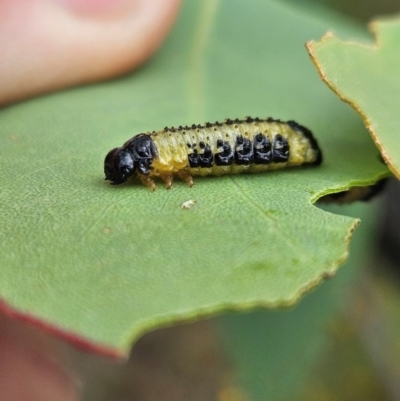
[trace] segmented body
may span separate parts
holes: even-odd
[[[190,184],[194,184],[190,177],[197,175],[203,176],[210,175],[238,174],[245,172],[254,173],[306,164],[320,164],[322,160],[322,154],[315,139],[309,130],[293,121],[283,122],[279,120],[269,119],[264,120],[247,117],[243,120],[232,120],[228,119],[221,123],[198,125],[175,128],[166,128],[162,131],[138,135],[126,142],[122,148],[117,148],[110,151],[105,160],[105,168],[106,178],[116,183],[124,182],[136,169],[143,183],[153,188],[154,184],[152,177],[159,176],[167,183],[167,187],[171,186],[173,174],[178,174]],[[132,155],[132,167],[127,174],[117,175],[126,161],[121,161],[121,151],[123,155],[127,152]]]

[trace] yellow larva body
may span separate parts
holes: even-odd
[[[166,172],[176,173],[188,166],[191,175],[196,176],[238,174],[246,172],[255,173],[312,163],[317,157],[317,151],[310,146],[310,141],[300,131],[296,131],[287,124],[278,122],[269,122],[264,121],[248,123],[244,122],[227,125],[223,123],[221,125],[210,128],[203,126],[199,128],[178,129],[148,133],[156,146],[158,153],[158,158],[153,161],[150,176],[157,176],[161,173]],[[288,141],[290,152],[288,162],[261,164],[251,163],[247,165],[240,165],[233,163],[227,166],[219,166],[214,163],[211,168],[191,168],[188,164],[188,155],[194,151],[186,145],[189,144],[193,146],[202,142],[211,144],[211,150],[213,154],[218,153],[217,140],[227,141],[234,150],[237,137],[241,136],[253,142],[255,135],[260,132],[265,135],[273,143],[274,138],[279,134]]]
[[[114,183],[120,183],[126,181],[126,176],[134,175],[132,171],[138,170],[138,174],[145,185],[155,188],[152,178],[159,176],[167,183],[167,187],[171,187],[173,174],[177,174],[192,186],[192,176],[199,176],[213,175],[218,176],[226,174],[255,173],[295,166],[306,164],[321,164],[322,155],[317,143],[312,134],[308,129],[292,121],[285,122],[271,119],[262,120],[248,117],[243,120],[226,120],[222,123],[196,125],[176,128],[166,128],[161,131],[138,135],[134,137],[124,144],[122,148],[117,148],[110,151],[105,160],[106,179],[110,179]],[[118,175],[124,168],[129,173]]]

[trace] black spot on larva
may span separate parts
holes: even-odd
[[[197,149],[193,149],[193,153],[189,154],[188,157],[189,166],[192,168],[195,168],[200,167],[200,159],[198,154]]]
[[[242,136],[238,136],[236,139],[236,144],[234,157],[235,159],[235,163],[241,165],[246,165],[250,164],[253,160],[253,150],[251,141],[247,138],[243,138]]]
[[[136,159],[139,158],[151,158],[157,155],[157,150],[150,136],[146,134],[139,134],[124,144],[124,148],[130,151]]]
[[[289,146],[288,141],[279,134],[277,134],[274,139],[272,161],[276,163],[285,162],[287,162],[289,158]]]
[[[199,142],[199,147],[202,149],[206,148],[205,147],[205,143],[202,141]]]
[[[246,117],[245,118],[245,122],[248,123],[252,123],[254,120],[252,117],[248,116]]]
[[[180,124],[179,129],[180,130],[184,129],[183,128]]]
[[[230,125],[234,123],[233,122],[232,120],[228,118],[229,119],[225,119],[225,121],[224,121],[226,125]]]
[[[217,145],[219,148],[222,147],[222,152],[215,154],[215,164],[219,166],[230,165],[232,164],[234,159],[234,155],[231,146],[228,141],[223,141],[219,139],[217,142]]]
[[[137,163],[138,171],[142,174],[147,175],[150,173],[151,167],[151,160],[147,159],[140,159]]]
[[[169,130],[167,126],[164,128],[164,132],[167,132]]]
[[[270,141],[269,138],[260,133],[257,133],[255,137],[253,147],[254,145],[254,163],[259,164],[267,164],[271,163],[272,159],[272,146]]]
[[[213,166],[213,155],[211,149],[211,148],[207,143],[204,148],[204,152],[203,154],[199,154],[199,157],[200,167],[205,168],[209,168]]]
[[[196,124],[192,124],[192,129],[196,129]]]
[[[189,143],[187,143],[188,148],[191,148],[191,144]]]
[[[134,137],[123,146],[132,156],[133,160],[135,160],[135,166],[140,173],[145,175],[149,174],[151,168],[151,164],[154,157],[157,157],[157,150],[150,136],[146,134],[141,134]]]
[[[205,124],[206,128],[211,128],[212,126],[213,125],[209,122],[208,122]]]
[[[292,120],[288,120],[290,121],[287,121],[287,123],[293,130],[298,131],[302,131],[300,127],[300,123],[299,125],[296,121]]]

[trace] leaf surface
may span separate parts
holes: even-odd
[[[362,117],[367,128],[392,172],[400,179],[400,117],[398,111],[398,106],[400,102],[400,78],[399,74],[400,66],[400,17],[375,21],[371,27],[376,36],[376,45],[367,45],[360,43],[341,41],[330,33],[324,36],[321,41],[308,43],[307,47],[311,57],[323,79],[340,98],[351,105]]]
[[[319,80],[303,46],[306,41],[320,35],[332,21],[328,16],[303,14],[279,2],[185,2],[181,16],[170,38],[156,58],[134,74],[121,79],[38,98],[3,110],[0,115],[0,159],[1,269],[0,296],[4,300],[3,309],[20,317],[43,324],[59,334],[101,352],[120,355],[127,352],[133,340],[148,330],[180,320],[217,313],[228,308],[241,309],[290,305],[327,275],[332,275],[346,259],[349,240],[359,220],[325,212],[311,204],[320,196],[356,185],[368,185],[389,174],[386,167],[379,162],[375,148],[356,115],[338,100]],[[103,160],[106,153],[137,133],[175,126],[240,117],[247,115],[296,120],[312,129],[324,152],[324,164],[317,168],[300,168],[261,174],[222,177],[196,178],[193,189],[177,181],[169,192],[160,185],[154,193],[135,181],[119,186],[111,186],[103,179]],[[341,32],[360,34],[359,29],[341,26]],[[194,206],[186,210],[180,206],[188,200],[196,200]]]
[[[318,371],[318,381],[315,373],[325,359],[328,366],[326,374],[336,380],[346,374],[334,365],[335,358],[327,359],[327,353],[331,339],[333,325],[339,316],[358,306],[353,303],[354,292],[363,280],[365,267],[373,258],[376,227],[378,221],[370,216],[379,216],[380,203],[376,200],[368,203],[359,202],[348,205],[328,205],[327,210],[361,218],[363,223],[357,229],[351,242],[350,255],[345,267],[338,272],[334,279],[325,282],[309,295],[297,306],[280,312],[259,310],[248,314],[240,313],[225,314],[214,319],[214,323],[224,341],[223,348],[229,357],[232,371],[230,378],[231,385],[247,395],[249,400],[274,400],[281,399],[290,400],[307,399],[301,396],[305,393],[311,394],[309,390],[310,383],[320,383],[322,372]],[[313,386],[314,398],[325,399],[325,393],[321,394],[321,387]]]

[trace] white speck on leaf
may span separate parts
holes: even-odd
[[[195,200],[190,199],[190,200],[183,202],[181,206],[182,209],[189,209],[191,208],[195,205],[197,201]]]

